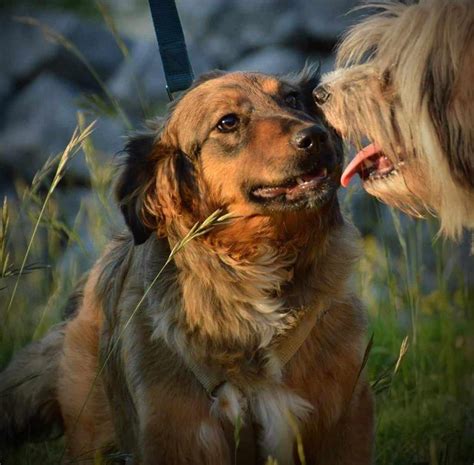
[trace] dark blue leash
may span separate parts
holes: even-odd
[[[190,63],[180,20],[174,0],[149,0],[150,8],[164,70],[167,85],[166,87],[170,100],[173,100],[173,93],[184,90],[190,87],[194,79],[194,74]]]

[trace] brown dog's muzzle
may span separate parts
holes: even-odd
[[[250,188],[250,199],[261,204],[271,205],[273,209],[280,208],[313,208],[323,205],[333,194],[337,187],[338,172],[340,171],[340,160],[331,140],[328,129],[320,124],[307,125],[308,121],[301,123],[293,127],[287,139],[287,143],[291,148],[290,152],[286,151],[284,156],[279,157],[280,163],[272,163],[279,171],[274,183],[258,183]]]
[[[290,143],[296,150],[296,154],[295,173],[291,173],[296,176],[300,173],[306,173],[312,170],[325,168],[330,175],[336,169],[337,161],[337,157],[330,144],[329,137],[329,133],[327,129],[320,125],[316,124],[297,131],[291,138]]]

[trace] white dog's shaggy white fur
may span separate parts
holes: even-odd
[[[473,229],[474,224],[474,5],[471,0],[422,0],[411,5],[394,2],[369,5],[378,8],[379,12],[368,17],[350,30],[338,49],[337,70],[324,76],[321,85],[315,89],[314,95],[330,123],[349,141],[361,149],[364,137],[374,143],[357,154],[342,177],[343,184],[347,184],[356,172],[363,178],[365,189],[385,202],[419,216],[431,211],[440,218],[442,234],[453,237],[459,237],[464,227]]]

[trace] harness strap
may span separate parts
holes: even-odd
[[[290,330],[273,350],[282,367],[286,365],[299,350],[307,338],[318,321],[327,313],[329,307],[326,303],[322,303],[305,313],[297,325]],[[201,366],[191,359],[185,360],[189,368],[211,398],[215,397],[218,390],[226,381],[219,373],[213,372],[206,367]]]
[[[217,391],[226,381],[218,373],[212,372],[208,367],[204,368],[198,364],[192,359],[188,358],[186,361],[188,367],[205,390],[209,397],[214,398]]]
[[[150,8],[160,52],[167,84],[167,90],[171,101],[173,92],[184,90],[191,86],[194,76],[188,55],[183,32],[180,20],[174,0],[149,0]]]
[[[301,347],[317,323],[325,316],[329,309],[329,303],[323,301],[318,305],[307,312],[303,316],[295,326],[285,334],[273,350],[282,367],[288,363]],[[251,418],[243,423],[243,427],[240,433],[240,444],[238,448],[233,437],[227,438],[230,444],[234,444],[236,452],[236,464],[248,465],[257,463],[258,449],[253,422]],[[225,384],[227,380],[220,375],[196,363],[191,357],[186,360],[188,367],[203,387],[208,395],[211,399],[216,398],[219,388]]]
[[[301,320],[299,322],[285,337],[275,349],[275,353],[282,367],[285,366],[298,351],[305,341],[318,321],[325,315],[329,307],[321,305],[305,313]]]

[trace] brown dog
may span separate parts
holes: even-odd
[[[65,427],[68,458],[91,462],[99,451],[118,450],[141,464],[234,464],[233,432],[242,424],[241,435],[253,428],[247,443],[243,440],[237,452],[242,464],[264,463],[271,454],[281,465],[297,463],[294,428],[300,430],[307,464],[371,464],[373,445],[373,409],[371,392],[363,372],[365,317],[347,282],[358,254],[355,231],[342,220],[336,195],[342,164],[341,140],[326,126],[310,95],[319,77],[308,70],[298,77],[286,80],[255,73],[210,74],[199,80],[175,105],[166,121],[152,132],[134,137],[128,145],[128,154],[117,188],[118,199],[131,232],[113,241],[90,273],[76,317],[66,325],[58,376],[58,397]],[[218,208],[226,211],[234,218],[186,244],[149,292],[145,293],[177,242]]]
[[[374,5],[382,11],[365,19],[351,30],[339,47],[337,61],[339,69],[325,76],[315,95],[329,122],[349,141],[361,149],[363,136],[373,143],[359,152],[344,172],[341,181],[345,186],[356,173],[360,174],[365,189],[385,202],[420,217],[429,210],[440,218],[442,232],[451,237],[459,237],[463,227],[474,228],[474,86],[474,9],[472,0],[422,0],[413,4],[390,2]]]

